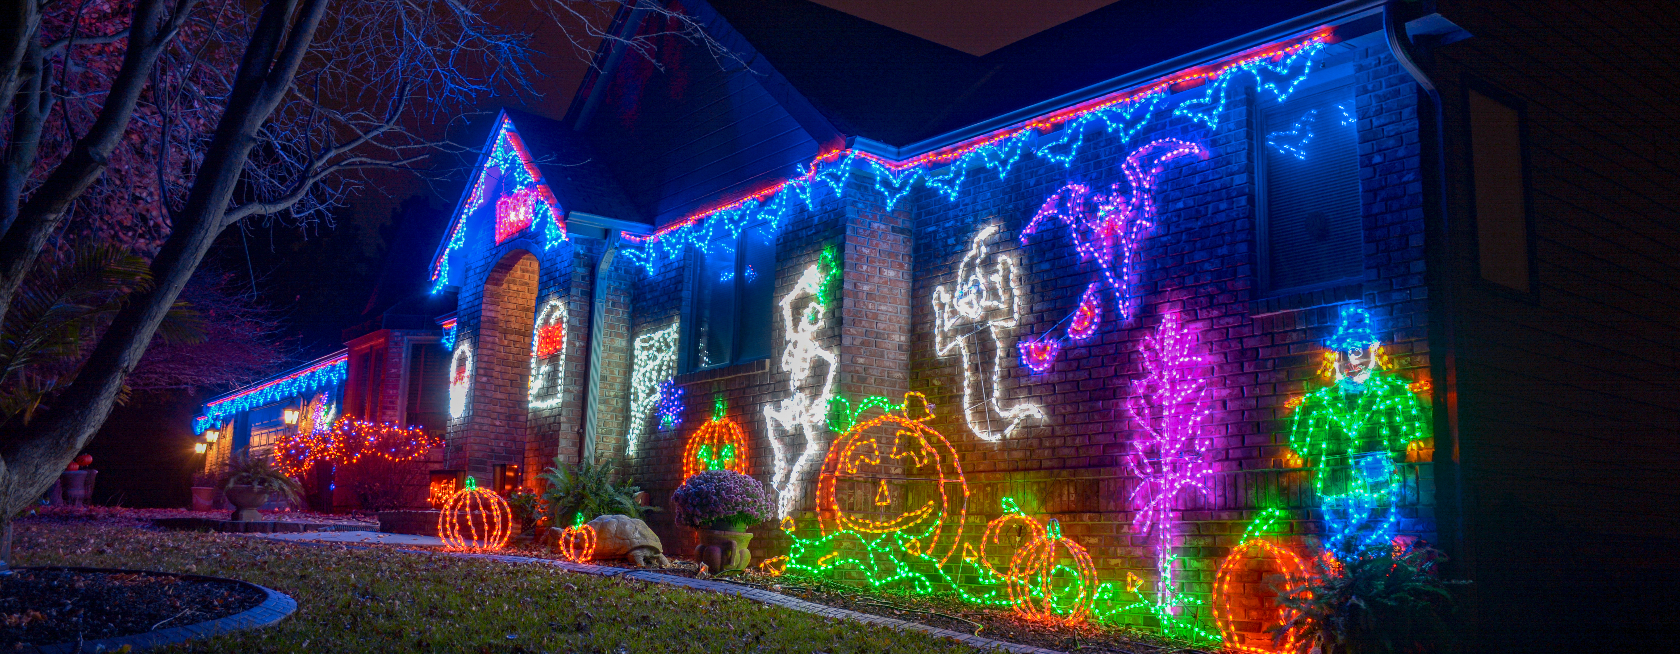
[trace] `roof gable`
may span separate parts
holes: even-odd
[[[572,211],[641,223],[640,216],[611,177],[604,172],[586,141],[572,136],[556,122],[522,112],[504,110],[498,117],[483,149],[471,180],[451,219],[451,223],[433,261],[431,279],[434,293],[450,283],[450,255],[474,239],[500,244],[519,234],[531,233],[549,250],[568,240],[566,218]],[[493,206],[488,228],[475,224],[474,218],[487,206]]]

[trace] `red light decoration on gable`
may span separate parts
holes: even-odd
[[[529,228],[532,223],[534,207],[538,200],[538,187],[528,187],[516,191],[499,199],[496,204],[496,213],[495,234],[497,245],[516,234]]]

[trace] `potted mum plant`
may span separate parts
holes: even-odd
[[[753,535],[745,531],[748,527],[768,520],[772,513],[768,496],[761,483],[749,476],[729,470],[712,470],[690,476],[672,495],[677,522],[697,528],[699,542],[695,551],[695,559],[704,564],[711,573],[745,569],[751,558],[748,547]]]
[[[258,508],[268,502],[272,495],[278,494],[294,504],[299,503],[302,495],[301,485],[275,468],[267,457],[250,455],[248,451],[242,451],[230,457],[228,475],[223,487],[225,495],[236,508],[231,519],[235,521],[253,521],[262,519]]]

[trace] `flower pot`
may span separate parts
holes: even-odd
[[[261,520],[261,513],[257,510],[269,500],[270,492],[266,489],[261,487],[236,485],[225,488],[225,494],[229,501],[236,508],[231,519],[235,521],[254,521]]]
[[[731,570],[744,570],[751,560],[751,556],[748,546],[754,535],[743,531],[727,531],[701,528],[697,530],[699,543],[695,551],[695,559],[706,565],[709,572],[715,574]]]
[[[191,488],[192,496],[191,510],[196,511],[209,511],[215,508],[218,489],[211,487],[202,487],[196,486]]]
[[[91,498],[97,471],[93,470],[63,471],[60,478],[63,488],[64,499],[67,504],[75,506],[84,506]]]

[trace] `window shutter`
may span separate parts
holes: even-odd
[[[1364,267],[1364,244],[1360,198],[1356,108],[1351,84],[1300,95],[1265,110],[1260,136],[1263,166],[1265,251],[1264,284],[1268,290],[1284,290],[1319,285],[1360,277]]]

